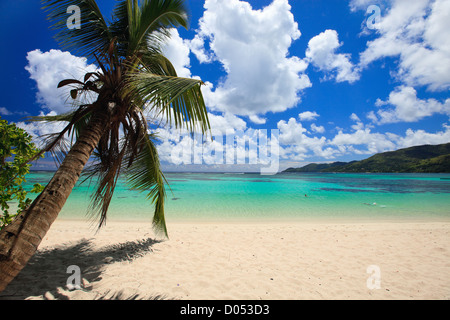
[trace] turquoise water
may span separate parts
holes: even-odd
[[[418,219],[425,220],[450,218],[450,174],[280,174],[272,176],[262,176],[258,174],[186,173],[165,173],[171,188],[167,188],[166,216],[169,221],[174,220],[192,221],[200,219],[204,221],[215,220],[219,221],[249,219],[265,220],[322,219],[342,219],[356,221],[371,219]],[[145,194],[130,190],[122,180],[116,188],[108,216],[109,220],[151,220],[153,209]],[[75,187],[60,215],[60,219],[85,219],[94,185],[86,182]],[[37,182],[44,184],[50,180],[52,172],[33,172],[26,178],[29,186]]]

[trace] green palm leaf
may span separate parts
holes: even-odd
[[[130,51],[139,50],[148,47],[149,44],[153,45],[163,43],[169,36],[168,29],[182,26],[188,28],[187,16],[186,14],[187,10],[184,4],[184,1],[178,0],[142,0],[140,14],[141,15],[133,17],[137,20],[134,22],[133,36],[130,40]]]
[[[110,26],[111,38],[117,37],[119,54],[123,57],[128,57],[138,53],[145,53],[148,47],[156,48],[160,48],[161,44],[170,36],[168,30],[179,26],[188,27],[186,8],[183,0],[144,0],[139,2],[136,0],[122,0],[117,3],[113,13],[113,21]]]
[[[147,52],[143,53],[139,61],[145,68],[149,73],[157,75],[166,76],[177,77],[177,73],[174,67],[168,58],[165,57],[161,52],[154,50],[148,50]]]
[[[162,76],[146,72],[137,72],[129,75],[126,86],[126,90],[133,96],[139,97],[147,102],[147,108],[151,108],[159,114],[164,116],[178,128],[185,126],[191,131],[195,131],[198,127],[204,133],[210,129],[210,126],[206,108],[201,91],[201,85],[204,83],[200,80],[178,77]]]
[[[27,118],[27,122],[66,122],[67,124],[61,132],[41,136],[45,142],[43,147],[41,149],[39,156],[46,152],[51,152],[56,160],[61,163],[70,146],[64,137],[67,135],[72,137],[72,141],[77,138],[83,127],[87,122],[90,116],[90,106],[80,106],[77,110],[68,113],[57,115],[34,116]],[[38,158],[36,156],[30,160],[32,161]]]
[[[142,192],[147,192],[147,198],[150,199],[155,206],[153,221],[153,225],[156,230],[167,236],[167,231],[164,213],[165,191],[165,187],[164,185],[165,179],[160,167],[160,163],[156,147],[152,139],[156,139],[154,135],[147,135],[140,141],[140,151],[135,158],[133,163],[127,170],[128,178],[128,182],[132,189],[138,190]]]
[[[48,19],[52,24],[52,28],[58,32],[55,37],[63,49],[70,51],[74,54],[79,54],[93,59],[93,53],[106,50],[112,39],[106,22],[95,0],[41,0],[44,10],[48,12]],[[67,26],[67,21],[70,16],[66,11],[72,5],[80,7],[81,29],[69,29]]]

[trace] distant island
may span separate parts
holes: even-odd
[[[412,147],[390,152],[379,153],[365,160],[348,162],[340,162],[317,164],[313,163],[300,168],[290,168],[282,172],[296,172],[300,173],[315,172],[331,172],[364,173],[368,172],[375,173],[450,173],[450,143],[438,145],[425,145]]]

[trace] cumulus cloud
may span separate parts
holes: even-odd
[[[312,121],[319,117],[319,113],[318,115],[317,112],[306,111],[299,114],[299,120],[302,121]]]
[[[309,42],[306,52],[306,60],[325,73],[325,79],[334,79],[338,82],[347,82],[352,83],[360,79],[359,69],[351,63],[351,54],[336,53],[337,51],[343,44],[339,42],[338,33],[334,30],[327,30],[312,38]]]
[[[376,153],[394,150],[396,148],[396,144],[390,140],[388,135],[380,133],[376,133],[372,132],[370,128],[366,128],[362,129],[359,129],[351,133],[345,133],[341,130],[330,142],[330,144],[339,147],[341,151],[350,152],[358,154],[374,154]],[[359,149],[354,147],[364,147],[367,149]]]
[[[352,126],[351,132],[345,132],[341,129],[334,137],[327,138],[321,134],[325,131],[323,127],[318,127],[314,124],[311,125],[311,133],[302,125],[302,123],[291,117],[287,122],[283,120],[278,122],[277,126],[280,131],[279,141],[281,145],[281,153],[282,158],[294,161],[302,161],[313,156],[327,159],[331,159],[348,154],[370,155],[380,152],[395,150],[396,146],[395,139],[400,138],[394,135],[372,132],[370,126],[364,125],[356,114],[353,114],[349,117],[358,124]]]
[[[280,131],[280,135],[279,140],[282,144],[286,145],[297,144],[301,144],[306,137],[305,133],[308,131],[304,128],[302,124],[297,122],[295,118],[290,118],[288,121],[282,120],[278,122],[277,126]]]
[[[373,131],[373,127],[362,122],[356,114],[352,114],[350,118],[357,123],[351,127],[350,132],[345,132],[341,129],[334,137],[328,140],[326,145],[337,148],[337,155],[351,154],[372,155],[377,153],[391,151],[403,148],[427,144],[433,145],[447,143],[450,141],[450,126],[446,124],[443,125],[443,130],[435,132],[427,132],[424,130],[414,130],[410,128],[405,131],[403,135],[386,132],[382,133]]]
[[[369,156],[374,154],[418,145],[447,143],[450,139],[450,126],[444,124],[442,130],[437,132],[427,132],[423,130],[408,129],[402,134],[396,134],[388,132],[376,132],[370,124],[366,124],[355,114],[351,114],[350,119],[356,123],[347,130],[339,129],[338,133],[328,138],[324,136],[325,128],[312,123],[309,130],[297,119],[282,120],[277,123],[279,150],[280,159],[284,161],[304,161],[315,157],[332,160],[342,156],[364,155]],[[161,159],[167,163],[175,165],[211,165],[207,167],[201,166],[203,170],[216,168],[215,164],[237,164],[233,153],[226,153],[229,146],[227,134],[235,135],[236,139],[236,154],[240,154],[247,164],[251,157],[257,158],[256,149],[251,149],[246,145],[258,145],[258,131],[247,127],[246,123],[240,118],[230,114],[209,116],[217,130],[213,134],[213,141],[197,136],[192,136],[185,132],[180,134],[180,131],[169,128],[161,128],[159,135],[162,139],[162,143],[158,147]],[[219,167],[223,170],[228,170],[232,167]],[[194,171],[199,168],[189,167]]]
[[[400,148],[405,148],[413,146],[428,144],[432,145],[448,143],[450,140],[450,126],[446,124],[443,125],[443,130],[438,132],[434,133],[427,132],[423,130],[416,130],[408,129],[406,132],[404,137],[399,137],[396,145]]]
[[[279,152],[276,147],[278,143],[277,136],[273,134],[271,130],[258,130],[247,128],[245,122],[233,115],[216,116],[211,114],[210,118],[213,129],[212,136],[198,133],[193,135],[184,130],[175,130],[171,128],[159,128],[158,133],[162,143],[157,146],[159,155],[166,168],[177,170],[178,166],[195,171],[201,170],[205,171],[212,170],[230,171],[262,170],[268,166],[278,162]],[[270,148],[270,155],[267,153]]]
[[[204,63],[214,61],[220,62],[227,74],[220,83],[204,88],[206,102],[214,111],[228,112],[243,116],[253,116],[250,120],[256,123],[262,123],[262,119],[254,116],[263,115],[269,112],[282,112],[297,105],[300,100],[300,94],[302,90],[311,86],[311,82],[304,72],[307,67],[307,63],[297,57],[289,57],[289,48],[294,40],[298,39],[301,34],[291,12],[291,8],[287,0],[275,0],[268,6],[260,10],[254,10],[248,2],[234,0],[226,1],[212,0],[205,0],[205,13],[200,20],[200,26],[196,36],[190,43],[190,48],[200,62]]]
[[[363,123],[359,116],[353,113],[349,118],[356,123],[351,126],[349,130],[339,129],[338,133],[328,138],[323,135],[325,131],[323,127],[318,127],[314,124],[311,125],[311,131],[308,131],[301,122],[298,122],[295,118],[291,118],[287,121],[283,120],[278,122],[277,127],[280,132],[279,140],[280,144],[280,156],[284,159],[290,161],[303,161],[314,157],[318,157],[326,159],[335,159],[342,156],[349,155],[362,155],[369,156],[378,153],[396,150],[402,148],[426,144],[437,144],[448,143],[450,140],[450,125],[444,124],[442,130],[435,132],[427,132],[424,130],[418,130],[408,129],[402,134],[396,134],[389,132],[376,132],[372,125]]]
[[[317,125],[313,123],[312,125],[311,123],[311,127],[310,127],[313,132],[318,133],[323,133],[325,132],[325,128],[322,126],[317,126]]]
[[[46,115],[50,116],[69,112],[73,102],[69,93],[71,88],[68,86],[57,89],[59,82],[65,79],[74,79],[83,80],[84,73],[97,71],[96,66],[87,64],[87,59],[74,56],[68,52],[63,52],[59,50],[52,50],[45,52],[38,49],[27,53],[28,64],[25,68],[30,74],[30,78],[36,81],[37,92],[36,96],[37,100],[41,105],[40,116]],[[55,122],[32,122],[30,123],[20,122],[16,124],[25,130],[32,136],[35,143],[42,147],[46,135],[62,131],[66,124],[65,122],[53,123]],[[94,99],[95,97],[86,97],[86,99]],[[15,112],[15,114],[20,114],[20,112]]]
[[[265,124],[267,120],[266,118],[263,118],[256,115],[250,115],[249,118],[250,121],[256,124]]]
[[[400,86],[390,93],[389,98],[385,101],[378,99],[375,105],[381,108],[376,113],[372,111],[368,114],[368,118],[372,120],[374,123],[381,124],[401,122],[416,122],[424,118],[437,114],[445,114],[450,116],[450,98],[442,102],[432,98],[428,99],[419,99],[417,96],[417,92],[414,88],[405,86]]]
[[[333,158],[337,152],[330,147],[326,148],[327,140],[324,136],[320,137],[311,136],[307,129],[303,127],[302,123],[297,121],[295,118],[290,118],[287,122],[283,120],[278,122],[277,127],[280,131],[279,140],[282,152],[280,154],[285,159],[301,161],[312,155],[323,157],[328,159]]]
[[[245,130],[247,127],[247,123],[242,119],[230,113],[226,113],[221,115],[217,115],[209,113],[208,116],[211,125],[212,131],[222,132],[226,132],[228,130]]]
[[[362,67],[366,67],[375,61],[387,57],[399,57],[399,64],[395,74],[398,79],[408,86],[424,86],[433,91],[441,91],[450,89],[450,37],[447,36],[450,25],[449,13],[450,9],[450,2],[446,0],[417,0],[413,1],[395,0],[382,16],[376,31],[378,36],[375,40],[368,42],[366,50],[360,56]]]
[[[198,136],[193,135],[185,128],[177,129],[173,126],[164,126],[157,129],[157,134],[161,142],[157,147],[161,159],[166,162],[173,163],[172,155],[175,153],[179,153],[185,148],[191,149],[195,147],[198,150],[202,150],[203,146],[201,140],[205,140],[206,147],[211,149],[222,150],[224,142],[226,142],[224,137],[228,134],[236,134],[236,132],[243,132],[250,129],[247,128],[247,123],[242,119],[230,113],[226,113],[220,115],[208,113],[208,117],[211,125],[211,134],[207,133],[199,142]],[[186,164],[190,163],[191,158],[186,158],[182,162]],[[215,137],[222,137],[220,141],[218,140],[210,141]],[[189,157],[189,153],[187,151],[184,156]],[[197,132],[196,134],[201,136],[201,132]],[[177,156],[177,161],[181,161],[180,160]],[[218,146],[222,144],[222,148]]]
[[[191,78],[190,63],[190,49],[188,41],[182,39],[178,33],[177,29],[170,29],[170,36],[169,40],[165,44],[162,49],[164,56],[170,60],[176,70],[179,77]]]
[[[63,52],[59,50],[51,50],[47,52],[43,52],[38,49],[27,53],[28,64],[25,69],[30,73],[30,78],[36,81],[38,91],[37,96],[38,102],[41,103],[46,112],[54,111],[58,114],[69,112],[68,106],[70,106],[72,101],[69,94],[70,89],[69,86],[57,89],[58,83],[65,79],[75,79],[82,80],[85,73],[90,72],[94,72],[98,69],[93,65],[87,65],[87,59],[74,56],[68,52]]]

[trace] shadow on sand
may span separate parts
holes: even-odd
[[[68,267],[74,265],[80,267],[82,282],[81,287],[84,292],[91,292],[93,283],[102,279],[102,274],[108,264],[119,262],[132,261],[153,251],[151,246],[162,241],[147,238],[143,240],[131,241],[95,249],[92,239],[83,239],[73,245],[40,250],[31,258],[28,264],[0,295],[0,300],[21,300],[31,296],[42,296],[44,300],[49,297],[60,300],[70,299],[69,295],[64,295],[64,290],[68,291],[66,284],[73,272],[67,272]],[[160,296],[143,297],[137,294],[126,295],[122,292],[114,292],[110,291],[99,295],[91,295],[96,300],[114,300],[167,299],[166,297]]]

